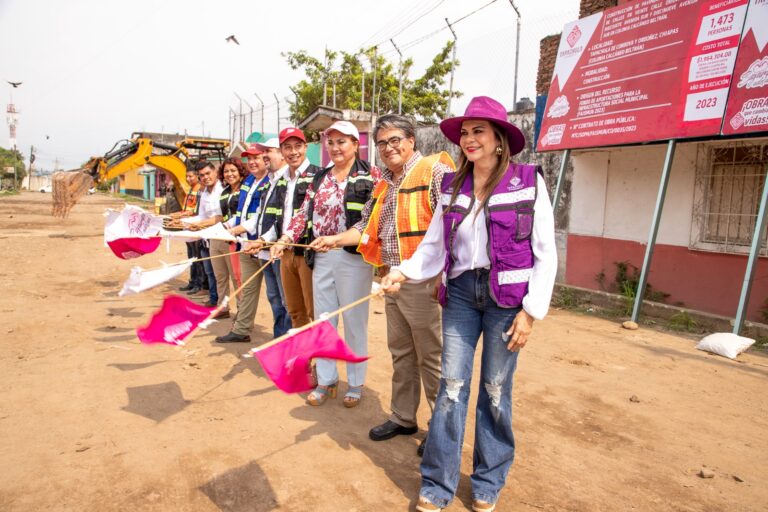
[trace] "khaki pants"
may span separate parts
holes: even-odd
[[[433,291],[437,281],[433,279],[422,283],[402,283],[398,295],[385,295],[385,308],[387,323],[387,337],[388,347],[392,355],[393,367],[391,411],[390,420],[402,426],[409,427],[417,426],[417,411],[420,403],[422,382],[430,410],[433,410],[439,387],[442,349],[440,308],[438,303],[433,297]]]
[[[313,318],[312,270],[307,265],[303,256],[297,256],[291,249],[286,249],[283,253],[280,264],[282,284],[285,296],[286,308],[291,318],[292,327],[297,328],[309,323]]]
[[[226,295],[230,295],[230,289],[229,284],[231,280],[233,290],[240,286],[239,266],[233,265],[232,258],[236,256],[220,257],[210,260],[213,268],[216,279],[216,283],[219,306]],[[210,240],[210,256],[217,256],[230,253],[231,251],[230,243],[222,240]]]
[[[247,284],[243,289],[241,293],[243,298],[239,299],[237,317],[233,326],[232,332],[239,335],[250,335],[257,309],[263,277],[263,273],[261,273]],[[253,258],[249,255],[245,254],[240,254],[240,266],[242,274],[242,282],[245,283],[254,273],[260,269],[262,264],[258,258]]]

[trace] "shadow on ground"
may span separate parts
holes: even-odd
[[[227,512],[267,512],[279,508],[276,496],[266,475],[257,462],[253,461],[245,465],[215,476],[212,480],[197,488],[204,494],[221,510]]]

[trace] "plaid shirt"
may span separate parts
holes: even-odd
[[[393,266],[401,264],[397,231],[396,214],[397,193],[400,185],[405,177],[423,156],[417,151],[406,163],[402,173],[397,177],[387,168],[382,170],[381,177],[389,186],[385,195],[383,204],[380,211],[379,228],[378,236],[382,243],[382,260],[384,265]],[[432,168],[432,178],[430,194],[430,203],[433,210],[437,207],[441,193],[440,189],[443,176],[446,172],[453,172],[450,167],[438,161]],[[362,233],[367,225],[373,209],[373,197],[366,204],[362,212],[362,219],[353,227]]]

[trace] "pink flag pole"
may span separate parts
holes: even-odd
[[[185,344],[189,340],[205,325],[209,322],[228,305],[228,298],[222,301],[222,304],[213,309],[207,318],[196,326],[185,340]],[[270,258],[261,268],[255,272],[233,292],[233,296],[236,296],[248,284],[265,270],[274,260],[274,258]]]
[[[289,330],[289,332],[273,340],[258,347],[250,349],[248,353],[243,355],[243,357],[253,357],[253,354],[260,351],[275,345],[297,334],[307,330],[327,320],[359,305],[371,299],[376,296],[382,296],[384,292],[379,290],[342,307],[332,312],[321,314],[319,318],[298,328]]]

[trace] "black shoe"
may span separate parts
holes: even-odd
[[[417,449],[417,454],[419,457],[423,457],[426,442],[426,438],[420,442],[420,443]]]
[[[199,292],[200,292],[201,289],[198,287],[192,287],[187,291],[187,295],[193,295]]]
[[[370,439],[374,441],[381,441],[393,438],[398,435],[410,435],[414,434],[418,431],[418,427],[405,427],[388,420],[386,422],[371,429],[369,433]]]
[[[188,284],[184,286],[179,288],[178,290],[181,291],[186,292],[191,290],[195,287],[191,284]]]
[[[226,335],[218,337],[214,340],[218,343],[229,343],[236,342],[249,343],[251,340],[249,335],[241,335],[231,332]]]

